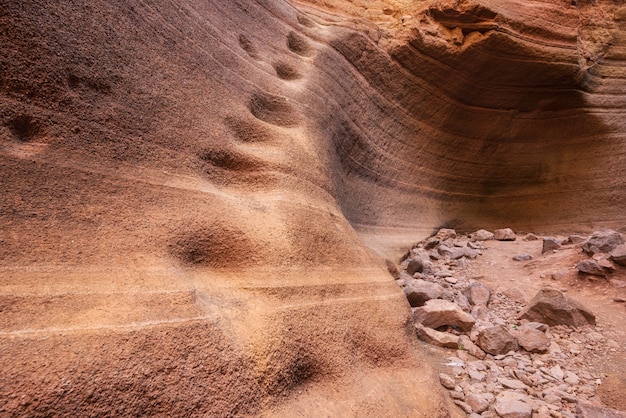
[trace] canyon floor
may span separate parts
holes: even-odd
[[[551,329],[552,346],[545,352],[532,354],[520,348],[515,354],[497,356],[478,359],[463,349],[445,348],[422,342],[431,363],[435,365],[440,373],[456,377],[455,390],[450,386],[451,396],[468,411],[468,417],[472,411],[466,402],[470,393],[476,391],[485,396],[492,406],[487,410],[486,403],[481,406],[472,393],[475,408],[486,409],[481,416],[505,416],[496,414],[493,407],[494,397],[503,391],[514,389],[536,400],[546,400],[550,407],[543,412],[550,415],[542,415],[534,408],[533,416],[573,417],[594,416],[609,416],[616,411],[601,410],[594,415],[586,415],[576,409],[578,405],[595,405],[626,412],[626,352],[624,341],[626,334],[626,268],[614,265],[605,277],[582,274],[576,269],[579,261],[590,258],[581,250],[582,244],[565,244],[556,250],[543,253],[542,238],[527,240],[525,233],[518,233],[515,241],[485,241],[480,243],[480,254],[475,259],[449,260],[434,260],[446,273],[430,280],[449,290],[461,289],[471,283],[480,282],[492,290],[489,310],[493,310],[491,320],[497,318],[516,329],[520,323],[516,317],[540,289],[548,287],[560,290],[569,298],[578,302],[596,316],[596,324],[577,327],[558,326]],[[563,375],[544,386],[529,380],[524,368],[533,371],[537,365],[544,366],[543,372],[558,365],[559,370],[576,374],[574,385],[563,384]],[[569,396],[563,392],[556,399],[551,393],[560,384],[560,390],[569,391]],[[402,286],[409,277],[404,271],[399,281]],[[527,260],[514,260],[515,255],[526,255]],[[567,241],[568,236],[554,236],[559,241]],[[459,236],[457,242],[467,242],[468,238]],[[589,383],[586,389],[580,389],[585,383]],[[519,383],[520,374],[522,380],[528,384]],[[407,261],[400,265],[406,267]]]

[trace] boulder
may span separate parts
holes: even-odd
[[[439,239],[440,241],[444,241],[448,239],[453,239],[457,237],[456,231],[454,229],[442,228],[436,233],[435,238]]]
[[[453,377],[449,375],[444,373],[440,373],[439,376],[440,381],[441,385],[445,387],[447,389],[452,390],[456,387],[456,383]]]
[[[411,258],[408,262],[406,269],[407,273],[411,275],[415,274],[417,272],[421,273],[424,269],[424,262],[422,258],[418,256],[417,257]]]
[[[567,240],[566,243],[571,244],[578,244],[584,242],[586,239],[586,237],[579,235],[572,234],[574,235],[570,235]]]
[[[472,411],[478,414],[482,413],[483,411],[487,410],[490,405],[490,401],[493,397],[493,395],[486,393],[478,393],[470,392],[466,397],[466,402],[470,407]]]
[[[450,253],[450,258],[454,260],[461,259],[459,258],[465,257],[469,259],[475,259],[478,255],[479,254],[477,250],[472,249],[468,247],[457,247],[453,249],[452,249]]]
[[[550,253],[555,251],[559,249],[561,245],[560,244],[560,243],[556,238],[552,237],[545,237],[543,239],[542,254]]]
[[[514,241],[516,240],[516,236],[513,230],[509,228],[506,228],[502,229],[498,229],[494,231],[494,239],[500,241]]]
[[[414,309],[413,316],[415,322],[431,328],[437,328],[445,325],[454,327],[466,332],[473,327],[475,320],[471,315],[465,312],[457,305],[446,300],[438,299],[433,299],[428,301],[421,307]]]
[[[532,233],[528,233],[523,239],[525,241],[534,241],[539,239],[540,238],[536,235]]]
[[[475,282],[470,285],[462,290],[462,294],[466,296],[469,302],[473,305],[483,305],[487,306],[489,302],[491,294],[489,288],[485,285],[479,282]]]
[[[471,310],[471,305],[468,299],[465,295],[458,293],[453,297],[453,298],[452,302],[458,305],[462,310],[466,312],[470,312]]]
[[[541,353],[547,351],[550,346],[550,340],[546,334],[533,326],[534,325],[522,324],[514,333],[519,345],[527,351],[533,353]],[[535,322],[530,324],[536,324]]]
[[[579,418],[626,418],[626,412],[594,405],[588,403],[578,402],[576,410],[576,416]]]
[[[527,261],[532,259],[533,258],[531,255],[524,253],[520,254],[516,254],[516,255],[512,257],[514,261]]]
[[[497,325],[483,329],[478,335],[477,344],[481,349],[487,353],[494,355],[504,354],[518,349],[518,344],[516,338],[510,334],[506,326],[504,325]]]
[[[470,338],[464,335],[459,336],[458,347],[460,350],[464,350],[471,355],[481,360],[482,360],[486,357],[486,353],[482,349],[472,342]]]
[[[425,302],[432,299],[436,299],[440,298],[444,289],[439,284],[433,283],[418,279],[409,281],[403,289],[404,292],[409,302],[412,307],[418,307],[424,305]]]
[[[497,395],[494,405],[494,408],[499,417],[504,418],[531,418],[532,414],[532,408],[529,397],[520,393],[512,391],[504,391]]]
[[[425,327],[421,324],[416,324],[415,327],[418,338],[427,343],[438,346],[448,348],[458,348],[459,342],[459,336],[454,335],[446,332],[441,332],[431,328]]]
[[[603,267],[601,267],[597,261],[592,259],[591,259],[581,261],[577,264],[577,268],[580,273],[598,276],[605,277],[606,273]]]
[[[469,235],[470,242],[471,241],[483,241],[492,240],[494,239],[494,235],[493,233],[483,229],[481,229]]]
[[[539,290],[526,308],[522,312],[519,316],[519,318],[543,323],[551,326],[560,325],[565,325],[577,327],[589,324],[595,325],[595,316],[589,311],[578,303],[568,298],[561,292],[555,289],[549,288],[544,288]]]
[[[610,252],[610,259],[617,264],[624,266],[626,266],[626,244],[622,244],[617,246]]]
[[[625,243],[622,235],[615,231],[608,229],[595,232],[583,245],[582,247],[585,252],[589,254],[604,253],[608,253],[614,250],[618,246]]]

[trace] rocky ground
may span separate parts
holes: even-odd
[[[623,384],[625,330],[623,322],[626,283],[624,279],[625,248],[623,236],[615,231],[598,231],[591,236],[539,237],[533,234],[515,234],[512,230],[480,231],[467,235],[459,235],[452,229],[442,229],[434,236],[417,244],[401,264],[396,276],[412,307],[417,336],[427,344],[434,359],[440,362],[440,382],[448,391],[455,404],[471,417],[626,417]]]

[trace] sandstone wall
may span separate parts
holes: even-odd
[[[450,6],[445,3],[381,2],[290,3],[283,1],[162,1],[54,2],[33,0],[0,4],[0,181],[3,197],[0,201],[0,345],[0,406],[7,415],[140,415],[293,415],[295,410],[334,415],[446,416],[448,407],[427,365],[423,364],[409,325],[409,307],[377,253],[396,259],[411,244],[441,225],[468,228],[502,226],[552,231],[623,225],[624,189],[624,13],[621,4],[512,3],[508,1]]]

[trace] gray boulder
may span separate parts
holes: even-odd
[[[543,323],[551,326],[560,325],[565,325],[577,327],[589,324],[595,325],[595,315],[578,303],[568,298],[561,292],[555,289],[549,288],[544,288],[539,290],[526,308],[522,312],[518,318]]]
[[[546,237],[543,240],[542,254],[550,253],[559,249],[561,245],[559,241],[555,238],[551,237]]]
[[[421,273],[424,269],[424,262],[421,257],[417,256],[418,257],[411,258],[408,262],[406,269],[407,273],[411,275],[415,274],[417,272]]]
[[[581,261],[577,264],[577,268],[580,273],[604,277],[606,273],[603,267],[602,268],[596,260],[590,259]]]
[[[610,259],[617,264],[624,266],[626,266],[626,244],[621,244],[613,249],[610,253]]]
[[[583,245],[582,247],[585,252],[589,254],[604,253],[608,253],[615,249],[618,246],[625,243],[622,235],[615,231],[608,229],[595,232]]]

